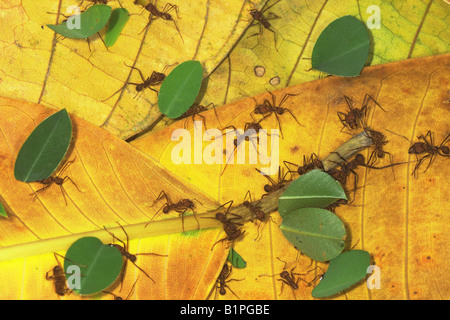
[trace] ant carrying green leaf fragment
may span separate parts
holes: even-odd
[[[367,29],[363,23],[354,17],[349,15],[337,19],[328,25],[319,36],[314,47],[311,58],[312,68],[321,71],[337,76],[354,77],[359,75],[368,57],[369,53],[370,41]]]
[[[104,244],[97,238],[93,237],[83,237],[74,242],[68,250],[65,256],[64,265],[64,269],[69,285],[73,286],[72,291],[81,295],[91,295],[103,291],[112,285],[118,278],[121,273],[123,265],[123,258],[121,253],[116,247]]]
[[[72,138],[72,126],[70,118],[66,110],[63,109],[48,117],[37,126],[32,132],[22,146],[18,154],[15,162],[14,173],[16,179],[25,182],[41,181],[50,177],[60,164],[67,152]]]
[[[158,97],[158,103],[160,112],[164,114],[171,119],[180,117],[192,106],[196,99],[201,88],[203,77],[203,69],[201,63],[195,60],[190,60],[180,64],[171,71],[164,80],[161,86]]]
[[[75,39],[86,39],[103,29],[109,20],[112,10],[111,6],[100,4],[102,5],[95,5],[90,7],[85,11],[78,15],[69,16],[68,19],[57,25],[48,24],[47,26],[54,31],[66,38]]]

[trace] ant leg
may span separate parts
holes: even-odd
[[[136,67],[127,65],[128,64],[124,63],[126,66],[132,69],[134,69],[138,71],[143,82],[147,81],[146,80],[146,79],[143,75],[140,69]],[[153,73],[155,73],[154,71]]]
[[[69,176],[66,176],[63,180],[63,182],[67,180],[66,179],[70,181],[77,189],[79,192],[83,193],[74,182]]]
[[[284,111],[288,111],[295,120],[299,125],[305,127],[305,126],[300,123],[299,122],[295,116],[289,109],[285,108],[284,107]]]
[[[262,8],[264,9],[260,12],[263,13],[268,10],[281,1],[282,0],[279,0],[275,2],[266,8]]]
[[[107,229],[105,226],[103,226],[104,230],[110,234],[113,238],[113,241],[116,240],[120,242],[120,244],[121,242],[124,248],[126,248],[127,247],[125,243],[120,239],[116,237],[113,233],[108,230]]]

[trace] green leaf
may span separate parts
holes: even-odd
[[[129,19],[129,13],[127,9],[123,8],[117,8],[112,11],[106,31],[105,36],[105,43],[106,47],[110,47],[114,45],[119,36]]]
[[[298,209],[283,218],[280,228],[287,240],[303,253],[312,259],[319,261],[327,261],[332,259],[339,255],[343,250],[345,246],[346,232],[343,222],[334,214],[328,210],[317,208],[307,208],[303,209]]]
[[[55,170],[61,162],[65,155],[69,147],[72,135],[72,127],[70,118],[66,110],[62,110],[50,116],[40,123],[33,131],[24,143],[21,148],[16,159],[14,170],[15,179],[22,181],[27,182],[39,181],[48,178]]]
[[[341,76],[358,76],[360,73],[368,57],[370,42],[368,32],[364,24],[359,20],[351,16],[345,16],[335,20],[324,29],[317,40],[312,53],[312,68],[318,70],[331,74]]]
[[[227,259],[231,262],[232,266],[238,268],[245,268],[246,266],[246,261],[232,248],[231,248]]]
[[[92,6],[78,16],[72,16],[67,20],[58,25],[54,25],[48,24],[47,26],[54,31],[59,34],[67,38],[78,39],[83,39],[88,38],[94,34],[100,31],[106,24],[111,16],[111,12],[112,8],[110,6],[101,4]],[[76,21],[79,21],[79,25],[76,24]]]
[[[328,174],[320,170],[313,170],[301,176],[291,183],[279,199],[278,206],[278,211],[283,218],[290,213],[290,212],[300,208],[324,208],[340,199],[347,199],[345,192],[339,182],[337,181]]]
[[[74,242],[67,252],[65,256],[64,268],[69,285],[73,282],[70,281],[73,271],[67,269],[71,266],[76,266],[80,268],[80,287],[71,289],[76,293],[83,295],[90,295],[101,291],[107,288],[116,281],[121,272],[123,264],[123,258],[121,253],[116,247],[103,244],[98,238],[92,237],[84,237]]]
[[[312,290],[312,296],[316,298],[328,297],[348,288],[362,280],[366,276],[368,268],[370,264],[370,255],[367,251],[359,250],[352,250],[341,254],[332,260],[331,260],[328,268],[320,283]]]
[[[0,216],[7,217],[7,214],[5,209],[2,203],[0,201]]]
[[[171,118],[177,118],[184,114],[192,105],[197,97],[198,94],[201,87],[203,76],[203,71],[201,63],[195,60],[190,60],[182,63],[172,70],[172,72],[166,77],[161,86],[158,97],[158,103],[160,112]]]

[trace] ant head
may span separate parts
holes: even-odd
[[[155,72],[154,80],[159,81],[163,81],[165,79],[166,75],[163,73],[161,73],[157,72],[156,74]]]
[[[268,184],[267,183],[264,187],[264,191],[267,193],[271,192],[272,190],[272,186]]]
[[[225,218],[225,214],[224,214],[220,212],[218,212],[217,214],[216,212],[215,218],[218,220],[224,220]]]
[[[243,205],[247,207],[248,206],[250,205],[250,202],[247,200],[243,202]]]
[[[129,256],[129,260],[133,263],[137,260],[137,257],[134,255],[130,254]]]
[[[445,146],[441,146],[440,148],[441,148],[442,153],[448,155],[450,152],[449,147]]]
[[[163,209],[163,213],[166,214],[170,211],[169,208],[170,210],[169,206],[165,206]]]
[[[365,163],[365,159],[363,155],[362,154],[358,154],[355,156],[355,160],[357,164],[362,165]]]
[[[306,173],[307,169],[303,167],[299,167],[298,170],[297,169],[299,175],[302,175]]]
[[[280,277],[285,278],[289,277],[289,272],[285,270],[280,273]]]
[[[172,16],[168,13],[163,13],[162,16],[163,19],[166,20],[172,20]]]
[[[62,268],[58,265],[53,268],[53,273],[54,275],[62,272]]]

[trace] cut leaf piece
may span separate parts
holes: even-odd
[[[0,201],[0,216],[7,217],[7,214],[5,209],[2,203]]]
[[[199,61],[191,60],[182,63],[172,70],[162,83],[158,97],[158,103],[160,112],[171,118],[177,118],[184,114],[192,105],[197,97],[198,94],[201,87],[203,76],[203,69],[201,64]]]
[[[345,16],[335,20],[324,29],[317,40],[312,53],[312,68],[318,70],[331,74],[341,76],[358,76],[360,73],[368,57],[370,42],[368,32],[364,24],[359,20],[351,16]]]
[[[366,276],[368,268],[370,264],[370,256],[369,252],[361,250],[352,250],[341,254],[337,257],[330,261],[329,267],[319,284],[312,290],[312,296],[316,298],[328,297],[348,288],[362,280]]]
[[[83,39],[88,38],[94,34],[100,31],[106,24],[111,16],[111,12],[112,8],[110,6],[101,4],[92,6],[78,16],[72,16],[67,20],[58,25],[54,25],[48,24],[47,26],[54,31],[59,34],[67,38],[78,39]]]
[[[114,45],[120,35],[122,31],[129,19],[129,11],[124,8],[117,8],[112,11],[106,31],[105,36],[105,43],[106,47],[110,47]]]
[[[334,214],[328,210],[317,208],[307,208],[303,209],[298,209],[283,218],[280,228],[285,238],[299,250],[312,259],[319,261],[327,261],[332,259],[339,255],[343,250],[345,246],[346,232],[343,222]]]
[[[99,292],[109,287],[117,279],[121,272],[123,264],[122,254],[116,247],[103,244],[98,238],[92,237],[83,237],[73,243],[65,255],[64,268],[70,286],[71,281],[70,277],[75,272],[70,268],[79,267],[80,275],[79,288],[71,289],[76,293],[82,295],[87,295]]]
[[[327,173],[320,170],[313,170],[301,176],[291,183],[279,199],[278,206],[278,211],[283,218],[288,214],[293,211],[300,208],[324,208],[340,199],[347,199],[345,192],[339,182],[334,179]]]
[[[238,268],[245,268],[246,266],[246,262],[232,247],[229,251],[229,254],[227,260],[231,262],[232,266]]]
[[[48,178],[56,169],[64,157],[69,147],[72,135],[72,126],[70,118],[66,110],[62,110],[50,116],[40,123],[29,136],[22,146],[17,156],[14,169],[14,174],[16,179],[21,181],[28,182],[38,181]]]

